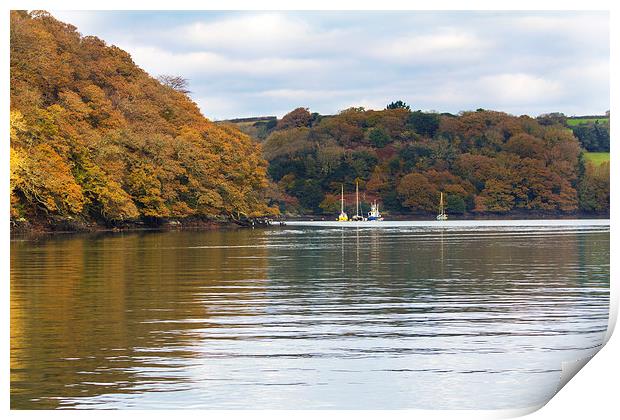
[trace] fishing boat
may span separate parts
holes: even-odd
[[[444,221],[448,219],[448,217],[446,213],[445,212],[445,207],[443,197],[443,192],[440,192],[440,196],[439,213],[436,218],[439,221]]]
[[[371,209],[368,213],[367,221],[382,221],[384,220],[380,212],[379,213],[379,208],[377,203],[376,201],[371,204]]]
[[[347,221],[349,220],[347,213],[344,210],[344,188],[342,184],[341,189],[341,210],[340,215],[339,215],[337,220],[340,222]]]
[[[358,182],[356,179],[356,214],[350,218],[353,221],[363,221],[364,219],[360,214],[359,194],[359,189]]]

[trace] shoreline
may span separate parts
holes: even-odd
[[[509,214],[495,214],[491,213],[485,214],[474,214],[470,213],[461,215],[448,214],[449,220],[455,221],[512,220],[571,220],[610,219],[610,213],[590,213],[578,212],[566,214],[529,212],[516,212]],[[385,221],[436,221],[436,214],[392,214],[384,213]],[[288,216],[283,218],[285,222],[304,221],[323,221],[328,222],[337,220],[337,215],[296,215],[294,216]]]
[[[470,222],[487,222],[491,225],[501,226],[503,222],[517,221],[530,222],[539,221],[533,225],[541,226],[547,222],[552,225],[560,221],[573,221],[598,220],[609,225],[610,214],[589,214],[579,213],[562,215],[552,214],[479,215],[464,215],[458,216],[450,215],[448,221],[437,221],[433,215],[388,215],[386,220],[379,222],[358,221],[338,222],[335,217],[306,215],[285,217],[275,220],[270,224],[263,221],[255,224],[247,223],[240,223],[228,220],[174,219],[155,223],[135,222],[126,222],[121,225],[113,226],[107,226],[96,223],[59,221],[58,223],[35,224],[15,222],[11,221],[10,238],[72,234],[85,234],[135,232],[198,231],[227,230],[260,227],[278,227],[281,220],[285,225],[296,226],[302,226],[306,223],[312,223],[315,227],[319,224],[341,226],[386,226],[407,222],[419,226],[441,226],[460,225]]]
[[[121,224],[109,226],[95,222],[73,221],[58,221],[58,223],[43,223],[15,222],[11,221],[10,232],[10,237],[31,236],[40,236],[62,234],[71,234],[138,232],[164,231],[185,230],[203,230],[236,229],[245,227],[230,220],[211,220],[189,219],[178,220],[174,219],[155,223],[139,222],[125,222]]]
[[[473,228],[477,229],[532,228],[533,230],[544,229],[571,228],[608,228],[610,225],[610,219],[492,219],[483,220],[480,219],[476,220],[432,220],[416,221],[412,220],[402,221],[302,221],[291,221],[287,223],[287,227],[310,227],[333,228],[368,228],[372,229],[393,228],[436,229],[462,229]]]

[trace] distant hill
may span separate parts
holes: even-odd
[[[114,224],[130,220],[156,221],[167,218],[203,217],[233,219],[273,213],[265,204],[266,162],[262,159],[260,145],[235,128],[212,123],[201,114],[197,106],[187,95],[159,82],[134,64],[128,53],[95,37],[79,35],[74,26],[58,21],[46,12],[12,11],[10,28],[11,146],[11,219],[16,222],[30,221],[44,224],[67,220]]]
[[[226,124],[231,125],[237,128],[241,131],[259,141],[264,140],[269,133],[277,124],[277,116],[266,116],[264,117],[259,117],[241,118],[216,121],[217,124]]]
[[[215,122],[227,122],[235,124],[240,123],[250,123],[263,122],[276,121],[277,123],[277,117],[275,116],[266,116],[262,117],[257,117],[239,118],[224,120],[220,120]]]
[[[454,214],[499,214],[524,213],[558,215],[580,212],[606,213],[609,209],[609,163],[594,164],[585,158],[579,142],[565,124],[554,120],[541,121],[525,116],[518,117],[497,111],[480,110],[457,115],[428,113],[402,107],[375,112],[353,107],[333,116],[322,116],[300,107],[277,121],[267,133],[263,145],[265,158],[269,161],[269,176],[278,185],[280,196],[275,199],[284,213],[336,215],[339,210],[339,196],[342,183],[348,194],[346,201],[353,204],[356,179],[366,208],[370,200],[379,200],[382,208],[391,213],[430,215],[437,211],[440,192],[444,192],[448,203],[448,212]]]

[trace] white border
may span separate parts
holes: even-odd
[[[4,135],[3,148],[0,158],[4,173],[0,180],[0,191],[9,191],[8,173],[9,159],[8,140],[9,80],[9,9],[122,10],[151,9],[156,10],[194,10],[198,9],[229,10],[408,10],[611,10],[611,109],[617,110],[617,94],[618,84],[613,69],[618,69],[618,53],[616,40],[620,39],[617,16],[619,7],[617,2],[599,0],[581,1],[507,0],[503,1],[481,0],[406,1],[386,0],[375,2],[364,0],[352,1],[316,0],[309,2],[295,2],[280,0],[263,1],[237,0],[204,3],[186,0],[167,1],[159,0],[131,2],[116,0],[87,5],[82,1],[72,0],[60,1],[18,1],[10,0],[5,2],[1,28],[3,37],[2,60],[2,108],[4,117],[1,122]],[[617,337],[613,337],[600,353],[543,408],[529,416],[533,419],[547,419],[551,418],[580,419],[586,417],[611,418],[613,413],[618,413],[617,394],[612,386],[617,380],[619,362],[614,354],[620,347]],[[473,419],[500,418],[523,414],[527,414],[528,410],[491,412],[477,411],[456,412],[452,411],[370,411],[347,411],[343,412],[327,411],[314,412],[310,411],[238,411],[234,412],[212,411],[126,411],[110,412],[10,411],[10,416],[16,418],[44,417],[53,419],[58,417],[101,418],[112,415],[124,418],[135,415],[158,419],[162,419],[169,416],[245,418],[272,420],[287,419],[292,416],[302,419],[314,419],[318,416],[361,420],[382,417],[409,419],[413,415],[425,418],[468,418]],[[3,237],[2,256],[4,263],[1,267],[4,286],[1,291],[4,312],[2,382],[3,389],[2,400],[4,411],[9,411],[10,304],[9,295],[9,196],[5,192],[0,203],[0,217]],[[617,249],[618,240],[614,226],[620,197],[617,191],[617,171],[612,171],[611,253]],[[616,324],[618,304],[618,288],[614,281],[616,270],[612,263],[610,327]],[[612,124],[612,138],[617,139],[619,130]],[[616,161],[615,147],[612,145],[612,162]]]

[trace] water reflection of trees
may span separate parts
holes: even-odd
[[[147,382],[164,387],[166,383],[183,378],[158,375],[158,367],[173,365],[193,356],[192,344],[196,339],[196,329],[208,324],[212,308],[204,298],[205,291],[223,301],[215,310],[222,310],[228,301],[232,306],[262,286],[260,280],[265,278],[265,248],[256,247],[256,236],[251,230],[199,233],[146,233],[119,235],[86,235],[34,242],[13,241],[11,245],[11,407],[16,408],[55,408],[64,400],[110,393],[133,392],[138,384]],[[233,311],[241,316],[245,311],[237,304]],[[140,374],[150,370],[148,378]]]
[[[382,229],[344,229],[330,232],[317,231],[315,235],[304,239],[305,245],[287,251],[288,259],[279,264],[269,266],[269,276],[276,283],[287,283],[286,296],[300,296],[306,293],[316,296],[326,296],[330,299],[341,298],[343,304],[355,304],[381,297],[397,299],[407,302],[413,299],[435,299],[452,296],[465,300],[476,297],[494,296],[527,295],[554,294],[556,289],[588,284],[605,288],[609,285],[609,234],[604,232],[585,235],[574,232],[543,232],[525,235],[519,232],[462,232],[430,230],[426,231],[389,233]]]

